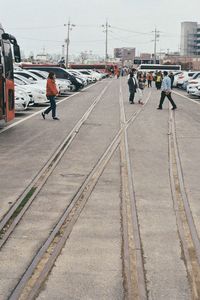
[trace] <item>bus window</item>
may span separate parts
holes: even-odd
[[[3,72],[2,65],[0,65],[0,120],[2,119],[4,114],[5,114],[4,109],[4,103],[3,98],[4,100],[3,93],[4,95],[3,83],[2,70]]]
[[[5,75],[6,79],[11,80],[13,80],[14,76],[13,78],[13,67],[12,54],[10,45],[6,42],[4,42],[3,45],[4,58],[5,68]]]
[[[15,114],[14,107],[14,80],[13,67],[13,63],[12,48],[15,56],[15,60],[20,61],[20,50],[15,37],[5,32],[0,23],[0,68],[1,66],[0,73],[0,125],[4,125],[4,123],[10,121],[14,118]]]

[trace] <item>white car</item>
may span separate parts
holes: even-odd
[[[178,75],[177,82],[177,87],[183,87],[184,83],[192,78],[192,76],[196,73],[194,72],[183,71]]]
[[[27,94],[24,90],[17,86],[15,86],[15,110],[18,111],[22,111],[26,110],[29,104],[30,99],[28,93]]]
[[[200,72],[197,72],[197,74],[196,72],[190,80],[188,80],[188,85],[192,84],[197,85],[200,83]]]
[[[80,70],[72,69],[68,69],[68,70],[70,73],[71,74],[77,77],[80,77],[86,80],[87,84],[89,84],[93,82],[92,76],[91,75],[87,75],[80,72],[78,71]]]
[[[61,96],[66,94],[70,91],[72,90],[72,86],[70,81],[65,79],[56,79],[56,81],[57,87],[59,91],[59,95]],[[48,72],[32,69],[28,70],[28,71],[36,75],[42,79],[46,81],[48,76]]]
[[[29,95],[29,102],[28,106],[30,106],[34,105],[34,101],[33,94],[31,90],[31,88],[29,88],[28,84],[27,84],[19,79],[15,77],[14,76],[14,81],[15,87],[19,87],[20,88],[24,91]]]
[[[104,79],[103,78],[103,74],[102,74],[98,72],[93,70],[89,70],[92,75],[93,76],[98,80]]]
[[[25,83],[31,91],[33,98],[34,103],[37,104],[41,104],[49,102],[49,101],[46,96],[46,92],[44,88],[43,88],[39,85],[33,82],[18,74],[14,73],[14,78],[16,78]]]
[[[91,73],[90,70],[86,69],[79,69],[78,71],[83,75],[87,76],[88,78],[92,80],[92,82],[96,82],[97,80],[98,79],[94,76],[95,75]]]
[[[182,72],[183,71],[179,71],[175,73],[174,72],[174,76],[173,87],[177,87],[178,77]]]
[[[34,83],[41,87],[45,92],[46,88],[46,80],[42,79],[38,76],[26,70],[21,70],[23,71],[15,71],[14,74],[23,76],[24,77],[28,80],[29,80],[30,83]]]
[[[197,84],[189,84],[187,87],[187,93],[192,96],[198,96],[199,98],[200,94],[200,82]]]

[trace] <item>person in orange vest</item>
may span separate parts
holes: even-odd
[[[152,87],[153,76],[151,72],[150,71],[147,75],[148,86],[149,87],[147,88]]]
[[[118,68],[116,66],[115,71],[115,75],[117,78],[118,79],[120,75],[120,72]]]
[[[52,72],[50,72],[48,76],[46,87],[46,95],[47,97],[50,101],[50,105],[42,114],[43,119],[45,119],[45,115],[52,111],[52,118],[55,120],[59,120],[58,116],[57,118],[56,115],[56,103],[55,99],[58,94],[58,91],[56,85],[55,78],[55,74]]]

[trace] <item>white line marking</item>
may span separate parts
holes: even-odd
[[[195,103],[199,105],[200,105],[200,103],[188,97],[177,92],[172,91],[174,92],[173,93],[178,95],[189,100],[190,101]]]
[[[14,127],[18,125],[35,116],[39,114],[41,114],[41,113],[44,109],[43,107],[42,109],[36,112],[31,115],[24,118],[8,126],[1,130],[0,129],[0,134],[8,130],[9,129]],[[74,94],[59,101],[57,104],[58,105],[63,102],[76,95],[80,93],[81,92],[78,92],[74,93]],[[92,85],[83,89],[82,91],[86,90],[92,87],[98,83],[96,83]]]

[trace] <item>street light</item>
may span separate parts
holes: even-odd
[[[66,68],[68,68],[69,58],[69,50],[70,36],[70,32],[73,28],[73,27],[77,26],[75,24],[71,24],[69,19],[68,24],[64,24],[64,26],[67,26],[67,39],[65,39],[66,45]]]

